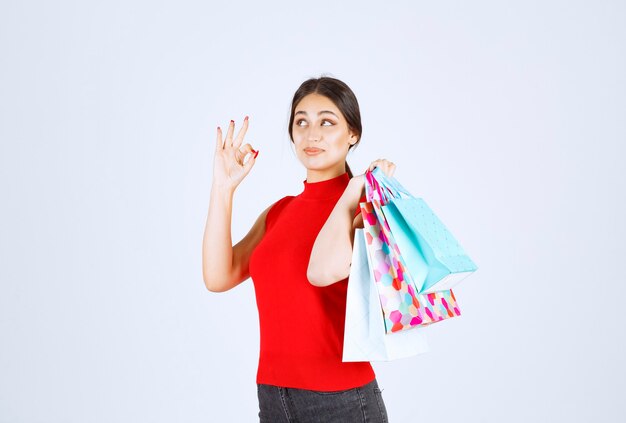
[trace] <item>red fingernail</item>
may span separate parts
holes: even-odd
[[[244,120],[248,120],[248,116],[246,115],[244,119]]]
[[[256,151],[255,155],[254,156],[255,160],[258,155],[259,151]]]
[[[231,123],[234,123],[234,120],[230,120]]]
[[[220,130],[220,127],[218,125],[217,129]]]

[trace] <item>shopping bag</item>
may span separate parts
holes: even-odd
[[[446,290],[428,293],[421,295],[417,293],[410,273],[406,271],[406,267],[384,218],[379,221],[381,214],[376,198],[371,202],[360,202],[364,225],[363,229],[368,261],[379,297],[382,309],[386,333],[397,332],[437,322],[460,315],[460,309],[452,291]]]
[[[381,210],[393,236],[408,271],[411,275],[416,289],[420,293],[434,292],[452,288],[478,269],[476,265],[449,230],[433,212],[423,199],[412,196],[395,178],[386,176],[380,169],[375,168],[371,175],[378,186],[378,190],[382,193],[384,204],[381,204]]]
[[[351,268],[348,280],[344,338],[342,362],[365,361],[388,361],[412,356],[429,351],[429,349],[424,327],[390,334],[386,334],[384,319],[379,296],[371,268],[369,264],[363,229],[357,228],[355,234]]]

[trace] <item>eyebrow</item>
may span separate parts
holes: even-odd
[[[323,110],[319,112],[318,111],[318,115],[324,114],[325,113],[329,113],[337,117],[337,116],[334,112],[327,110]],[[297,111],[294,116],[300,114],[308,115],[306,111]]]

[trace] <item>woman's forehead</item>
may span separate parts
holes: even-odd
[[[323,114],[331,114],[339,118],[341,114],[339,110],[329,98],[318,94],[309,94],[302,99],[296,106],[294,115],[319,116]]]

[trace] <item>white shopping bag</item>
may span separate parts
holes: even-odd
[[[397,332],[386,334],[382,308],[371,267],[369,264],[368,255],[363,229],[357,227],[355,234],[351,269],[348,281],[344,341],[342,362],[367,361],[388,361],[412,356],[429,351],[425,332],[426,326],[420,326]]]

